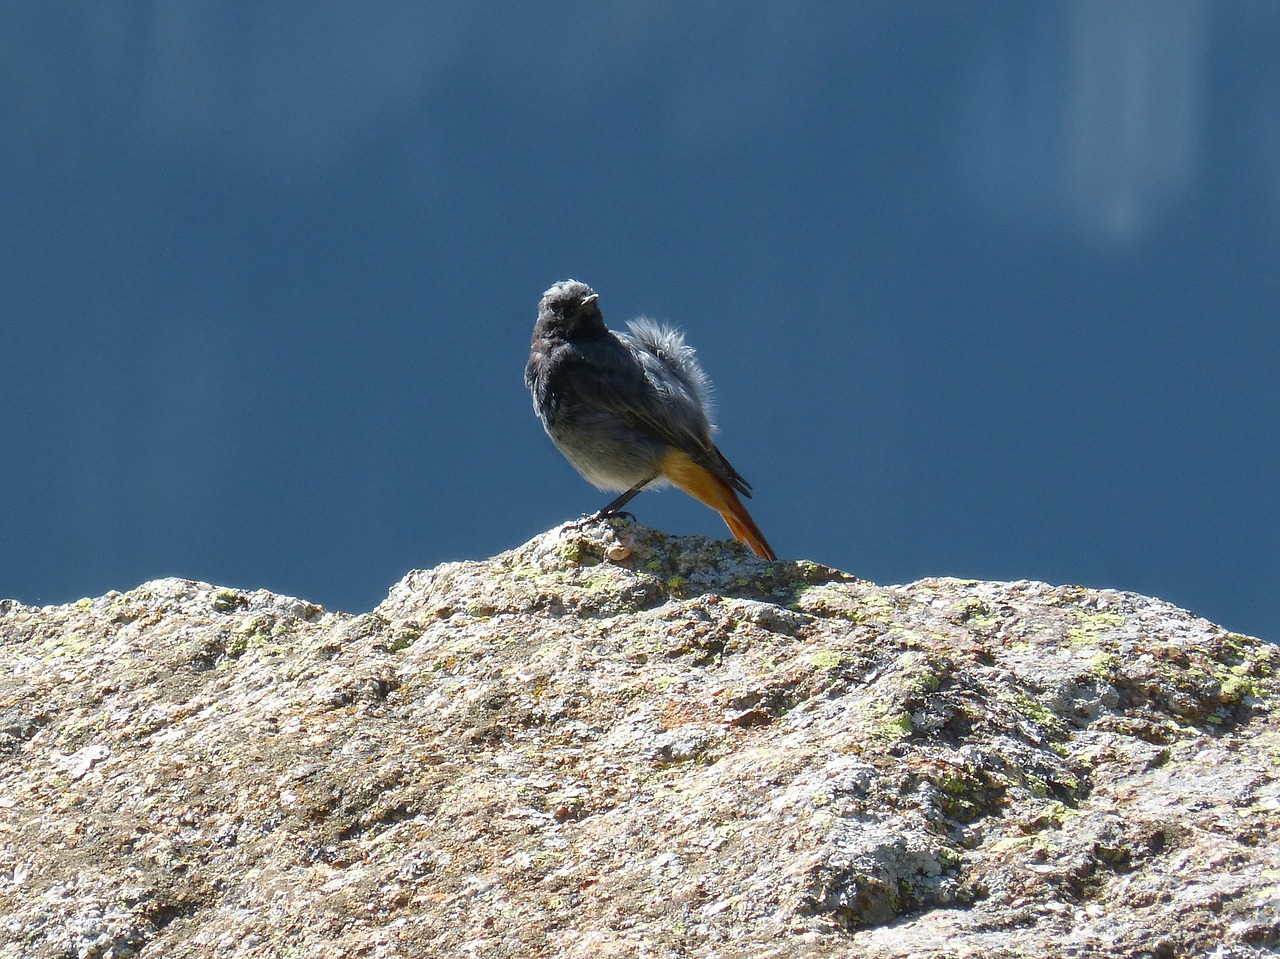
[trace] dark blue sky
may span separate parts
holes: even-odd
[[[521,382],[538,296],[570,275],[594,285],[614,326],[641,312],[683,326],[717,386],[721,447],[757,489],[750,508],[781,557],[825,561],[884,584],[933,575],[1074,582],[1153,593],[1238,630],[1280,640],[1280,473],[1277,300],[1280,221],[1280,6],[1197,2],[676,4],[278,3],[266,11],[213,0],[190,3],[9,4],[0,15],[0,412],[0,595],[57,603],[170,574],[285,592],[351,612],[371,608],[407,569],[490,555],[605,502],[550,446]],[[636,500],[640,521],[671,531],[726,536],[718,516],[673,491]]]

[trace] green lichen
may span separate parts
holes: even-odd
[[[1102,679],[1109,681],[1114,680],[1120,669],[1120,661],[1116,655],[1106,652],[1098,652],[1091,658],[1088,669],[1090,673]]]
[[[1017,711],[1038,726],[1046,727],[1051,731],[1057,731],[1061,726],[1061,719],[1044,705],[1022,692],[1015,692],[1012,697],[1013,704]]]
[[[986,774],[981,771],[954,767],[951,771],[934,773],[927,776],[941,792],[941,808],[948,817],[960,822],[971,822],[992,812],[1001,802],[1008,784],[1001,778]]]
[[[912,685],[912,691],[918,695],[935,692],[941,687],[942,681],[942,677],[936,673],[931,671],[925,671],[916,676]]]
[[[282,656],[287,653],[290,639],[294,634],[294,622],[288,619],[265,614],[257,614],[243,617],[233,629],[229,638],[223,645],[223,652],[230,658],[236,658],[251,649],[259,656]]]
[[[387,648],[393,652],[398,652],[407,648],[422,637],[423,632],[420,628],[406,626],[396,631],[389,641]]]
[[[1275,675],[1280,662],[1280,647],[1268,644],[1255,644],[1250,641],[1250,648],[1247,654],[1242,652],[1241,657],[1244,661],[1240,663],[1239,667],[1255,678],[1269,678]]]
[[[613,576],[606,573],[593,576],[588,579],[584,585],[587,591],[596,594],[608,592],[616,588],[617,583]]]
[[[1034,774],[1026,773],[1024,776],[1024,781],[1027,788],[1032,796],[1038,798],[1048,798],[1051,792],[1049,784],[1046,780]]]
[[[973,630],[981,632],[986,632],[992,629],[998,621],[989,608],[984,602],[976,597],[965,597],[952,611],[949,617],[953,622],[961,623]]]
[[[799,587],[791,608],[797,611],[829,618],[837,618],[859,623],[874,619],[877,611],[889,613],[888,605],[877,593],[856,594],[847,584],[833,583],[823,583],[819,585]]]
[[[947,774],[942,776],[937,779],[936,784],[943,792],[950,796],[961,796],[968,792],[970,785],[966,779],[960,776]]]
[[[1222,702],[1229,704],[1234,704],[1239,702],[1247,696],[1252,696],[1256,694],[1256,688],[1250,676],[1233,671],[1220,679],[1220,688],[1219,697]]]
[[[575,540],[571,540],[561,544],[557,552],[558,556],[563,560],[568,563],[576,565],[581,565],[584,561],[587,555],[587,550],[583,542]]]
[[[910,736],[914,731],[914,724],[909,714],[904,711],[891,714],[884,719],[874,731],[882,736],[892,740],[899,740]]]
[[[85,636],[74,633],[64,633],[47,639],[40,643],[39,649],[42,654],[54,658],[69,658],[82,656],[91,648],[91,644]]]
[[[809,658],[809,665],[815,669],[822,670],[836,670],[843,664],[843,655],[837,650],[821,650],[812,654]]]
[[[1073,644],[1086,645],[1092,644],[1104,635],[1124,625],[1126,619],[1120,614],[1106,612],[1088,613],[1076,609],[1074,613],[1077,623],[1067,629],[1067,641]]]
[[[1048,828],[1061,828],[1066,818],[1072,814],[1066,805],[1059,801],[1054,800],[1047,803],[1019,826],[1027,832],[1034,832]]]
[[[211,599],[211,604],[217,612],[231,612],[246,605],[246,600],[239,592],[228,589],[221,589],[216,592]]]

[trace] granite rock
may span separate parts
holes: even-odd
[[[673,537],[620,521],[561,527],[498,557],[410,573],[373,612],[350,616],[293,598],[170,579],[56,608],[0,602],[0,957],[390,957],[1265,956],[1280,947],[1280,651],[1158,600],[1110,590],[937,579],[881,587],[811,562],[761,562],[732,544]]]

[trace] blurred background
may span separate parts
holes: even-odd
[[[57,604],[170,575],[283,592],[356,613],[373,607],[408,569],[494,554],[606,502],[556,452],[535,418],[521,379],[537,302],[545,287],[568,276],[593,284],[612,326],[641,313],[684,327],[717,387],[721,448],[757,488],[750,509],[782,557],[816,559],[884,584],[934,575],[1076,583],[1156,594],[1238,631],[1280,640],[1280,475],[1277,300],[1280,219],[1280,6],[1267,2],[1076,0],[1070,3],[798,2],[788,4],[283,2],[253,9],[225,0],[174,2],[8,3],[0,21],[0,596]],[[643,524],[725,538],[718,516],[674,491],[644,494],[631,507]]]

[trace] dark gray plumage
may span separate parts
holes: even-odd
[[[569,279],[550,288],[541,299],[525,379],[533,398],[534,408],[555,445],[586,479],[602,489],[627,491],[601,513],[617,510],[648,484],[671,482],[721,512],[736,537],[752,546],[759,555],[774,558],[772,551],[735,493],[750,496],[751,487],[711,441],[710,384],[680,332],[643,318],[629,323],[630,334],[610,331],[605,325],[596,294],[585,284]]]

